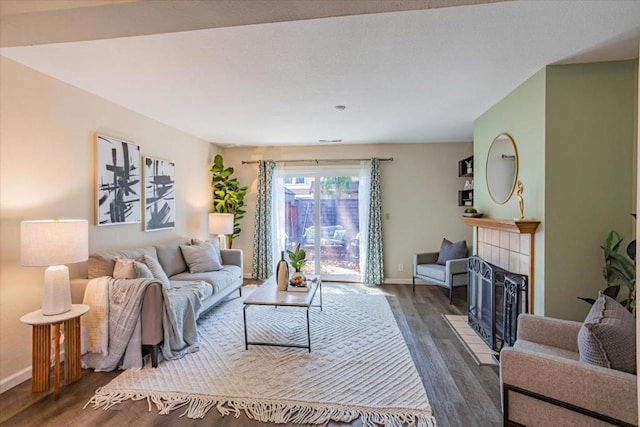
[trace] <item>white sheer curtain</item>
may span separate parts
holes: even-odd
[[[272,193],[272,216],[271,221],[273,235],[272,242],[273,264],[275,270],[277,263],[281,258],[281,251],[288,249],[286,246],[285,219],[285,194],[284,179],[285,171],[282,166],[276,163],[273,180]],[[287,258],[285,253],[285,260]]]
[[[361,161],[360,163],[358,195],[359,201],[359,253],[360,275],[360,281],[364,282],[364,277],[367,265],[367,245],[368,239],[369,217],[370,184],[371,168],[370,161]]]

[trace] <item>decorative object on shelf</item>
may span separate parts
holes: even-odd
[[[463,190],[459,190],[458,193],[458,206],[462,206],[471,207],[473,206],[473,200],[474,190],[472,189],[467,189]]]
[[[458,176],[461,177],[472,177],[473,175],[473,162],[475,157],[471,156],[466,158],[459,161],[458,162]]]
[[[486,168],[486,181],[489,194],[493,201],[498,204],[505,204],[511,197],[515,188],[518,175],[518,155],[515,143],[509,134],[505,133],[500,133],[493,141],[488,152]]]
[[[42,220],[40,221],[21,221],[21,266],[46,266],[42,307],[42,314],[46,316],[58,315],[70,311],[72,306],[69,279],[69,268],[65,265],[88,260],[88,220]]]
[[[524,203],[522,194],[523,192],[523,186],[522,182],[518,179],[516,186],[516,196],[518,200],[518,204],[520,216],[518,220],[520,220],[524,219]]]
[[[175,163],[160,159],[149,157],[144,157],[144,192],[143,190],[145,213],[145,231],[151,231],[175,228]]]
[[[219,213],[210,213],[208,219],[208,225],[209,233],[217,235],[220,242],[220,249],[228,249],[228,243],[227,236],[233,232],[234,222],[234,218],[233,214]]]
[[[210,170],[212,174],[213,200],[213,206],[216,213],[228,213],[234,216],[233,230],[229,235],[229,249],[232,245],[233,239],[239,236],[241,230],[239,223],[246,213],[244,209],[245,204],[244,200],[248,190],[248,186],[241,186],[236,178],[230,178],[234,171],[232,167],[224,168],[223,159],[219,154],[214,157],[214,162]]]
[[[281,260],[278,262],[276,270],[277,286],[279,291],[286,291],[288,286],[289,278],[289,266],[286,260],[285,261],[285,256],[284,251],[281,251]]]
[[[141,222],[141,181],[140,150],[138,145],[102,135],[96,135],[96,174],[96,189],[97,193],[96,220],[97,225],[109,225]]]
[[[471,207],[464,210],[463,216],[468,217],[477,218],[481,218],[483,215],[483,213],[479,213],[475,208]]]

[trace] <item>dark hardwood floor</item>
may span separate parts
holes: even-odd
[[[499,376],[497,368],[477,365],[443,318],[442,314],[462,314],[466,309],[466,288],[458,288],[454,293],[454,305],[448,304],[447,290],[434,286],[418,286],[414,295],[410,285],[385,285],[380,288],[385,292],[423,382],[431,406],[439,427],[499,426],[502,422],[499,397]],[[211,409],[203,420],[194,420],[178,417],[182,412],[178,409],[167,415],[158,415],[155,407],[149,407],[146,401],[126,401],[107,410],[96,410],[90,407],[83,408],[96,389],[104,385],[117,376],[119,372],[106,373],[83,370],[81,381],[62,388],[59,400],[54,402],[52,391],[35,394],[31,393],[31,380],[27,381],[0,395],[0,425],[7,426],[165,426],[182,426],[199,424],[223,427],[230,426],[262,426],[266,424],[249,420],[244,414],[237,418],[230,416],[222,417],[215,408]],[[327,283],[326,286],[348,287],[361,285],[334,283]],[[360,426],[360,422],[353,422],[353,426]]]

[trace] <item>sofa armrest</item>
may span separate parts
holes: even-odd
[[[239,249],[221,249],[220,251],[223,265],[234,265],[240,267],[241,270],[243,270],[243,251]]]
[[[517,338],[578,353],[577,337],[582,323],[578,322],[539,316],[523,313],[518,318],[518,329]]]
[[[146,290],[143,299],[140,317],[141,323],[141,343],[144,345],[157,345],[162,342],[164,338],[163,333],[163,326],[162,322],[163,312],[163,299],[162,284],[158,282],[149,284]]]
[[[500,356],[500,367],[501,383],[551,398],[634,424],[637,423],[638,410],[637,391],[637,376],[622,371],[618,371],[552,355],[538,353],[511,347],[502,349]]]
[[[460,259],[455,259],[447,261],[445,265],[446,267],[446,272],[447,276],[450,274],[455,274],[466,273],[468,270],[468,258],[462,258]]]
[[[83,303],[86,287],[90,279],[84,278],[75,278],[70,280],[71,299],[73,304],[81,304]]]

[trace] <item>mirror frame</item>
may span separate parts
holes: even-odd
[[[513,194],[518,180],[519,168],[519,160],[518,151],[514,140],[511,135],[505,132],[502,132],[495,137],[491,144],[487,153],[487,156],[485,168],[485,180],[487,188],[489,195],[493,201],[497,204],[501,205],[505,204],[509,201]],[[490,154],[493,147],[497,140],[501,138],[501,137],[505,137],[510,142],[514,152],[515,158],[515,170],[513,180],[511,187],[509,192],[503,201],[498,201],[494,196],[491,191],[489,183],[489,164]]]

